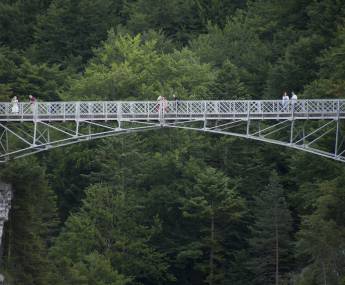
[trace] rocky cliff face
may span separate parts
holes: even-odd
[[[1,250],[2,244],[2,239],[4,223],[8,220],[9,211],[11,206],[12,193],[12,189],[10,185],[9,184],[1,183],[0,181],[0,253],[3,251]],[[0,285],[5,283],[4,282],[4,278],[0,273]],[[1,255],[0,258],[1,260]]]
[[[3,231],[3,227],[4,223],[8,220],[8,216],[11,205],[12,193],[11,185],[3,183],[0,182],[0,245],[1,247],[1,243]]]

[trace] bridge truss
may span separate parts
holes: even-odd
[[[345,127],[343,123],[345,116],[345,100],[302,100],[285,102],[268,100],[246,101],[163,101],[155,102],[151,101],[133,102],[104,101],[86,102],[54,102],[20,103],[16,106],[10,103],[0,103],[0,161],[2,162],[58,147],[98,138],[162,128],[178,128],[239,137],[276,144],[312,153],[340,161],[345,161]]]

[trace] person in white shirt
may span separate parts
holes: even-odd
[[[282,110],[287,110],[289,101],[289,95],[288,97],[287,92],[284,92],[282,99],[282,104],[283,106]]]
[[[292,91],[291,95],[292,94],[291,98],[292,108],[293,112],[294,111],[295,107],[295,104],[297,100],[297,95]]]
[[[296,101],[298,99],[296,93],[295,95],[294,91],[292,91],[292,95],[291,100]]]
[[[18,101],[17,96],[14,96],[11,101],[12,105],[12,107],[11,112],[14,113],[18,113],[19,111]]]

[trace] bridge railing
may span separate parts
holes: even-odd
[[[33,104],[29,102],[19,103],[0,102],[0,121],[15,120],[31,120],[35,119],[50,120],[102,119],[117,119],[136,118],[140,119],[175,118],[196,118],[206,116],[210,118],[217,117],[237,116],[241,117],[250,116],[277,116],[286,117],[295,115],[304,117],[323,116],[345,116],[345,100],[291,100],[287,101],[277,100],[227,100],[219,101],[215,100],[185,101],[101,101],[37,102]]]

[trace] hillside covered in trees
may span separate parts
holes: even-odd
[[[5,274],[8,284],[25,285],[197,285],[201,284],[250,285],[290,284],[299,285],[345,285],[345,164],[309,154],[267,144],[237,138],[168,129],[139,133],[85,142],[2,164],[0,171],[0,180],[12,184],[15,190],[10,219],[5,228],[1,272]],[[0,0],[0,101],[8,101],[15,95],[24,102],[30,93],[41,101],[96,100],[154,100],[162,94],[171,99],[174,93],[183,99],[280,99],[284,91],[295,91],[300,98],[345,98],[345,4],[342,0],[56,0]]]

